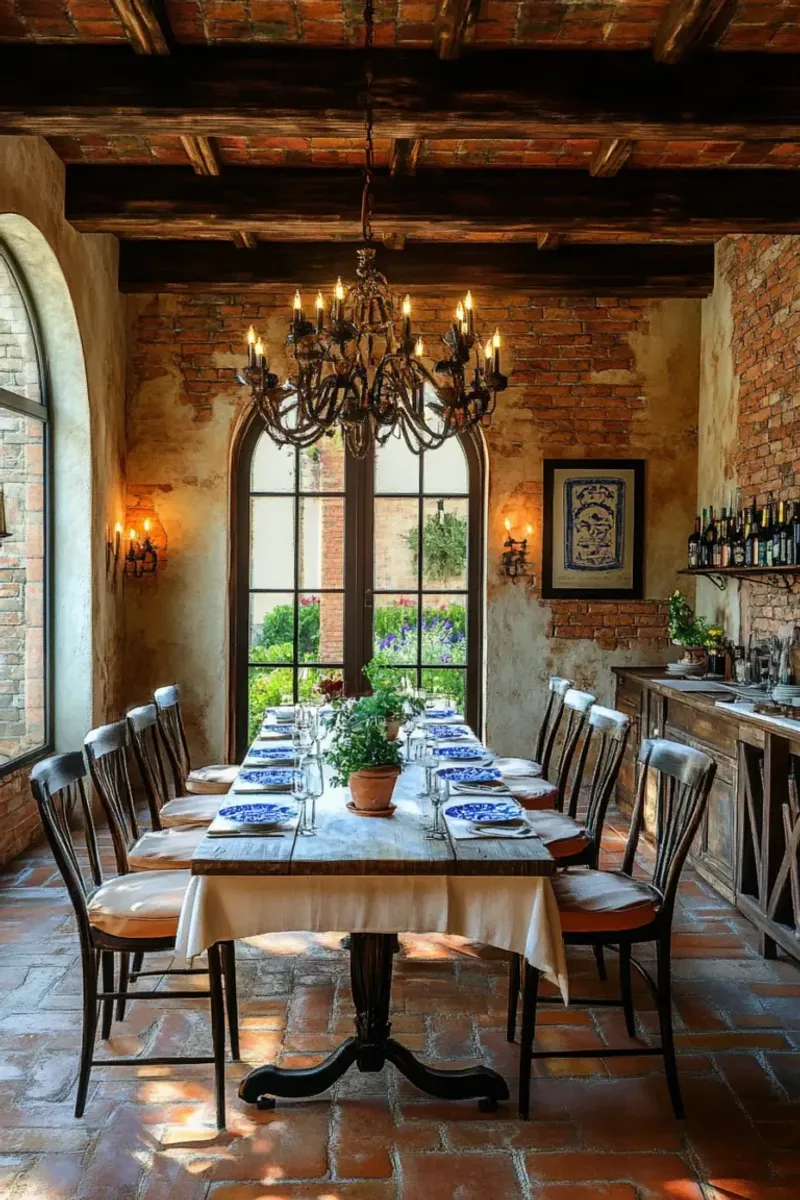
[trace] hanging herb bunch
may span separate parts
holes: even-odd
[[[443,583],[463,574],[467,560],[467,521],[456,513],[444,511],[440,506],[435,513],[428,516],[423,525],[423,569],[425,582]],[[418,526],[414,525],[404,536],[411,552],[414,572],[418,567]]]

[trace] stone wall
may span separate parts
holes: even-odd
[[[764,502],[771,496],[800,501],[800,237],[762,235],[729,237],[717,244],[715,292],[704,304],[700,424],[706,431],[698,463],[698,504],[727,504],[738,489],[742,503]],[[705,587],[701,593],[703,611],[715,611],[735,638],[789,633],[798,616],[798,599],[783,588],[749,581],[742,584],[739,594],[730,583],[723,597]]]
[[[488,735],[499,750],[518,751],[530,744],[548,674],[565,673],[609,702],[613,696],[612,665],[663,661],[666,645],[666,597],[675,586],[695,505],[700,306],[696,301],[634,302],[605,298],[543,299],[522,294],[482,294],[476,289],[480,324],[503,329],[511,387],[501,398],[487,438],[488,472],[486,669]],[[288,294],[239,295],[231,294],[163,295],[131,299],[128,477],[133,492],[146,488],[170,540],[170,569],[126,589],[126,702],[140,701],[157,685],[175,678],[186,688],[192,748],[199,761],[225,753],[228,718],[227,661],[229,622],[227,591],[231,443],[249,400],[234,378],[248,324],[255,324],[273,349],[273,368],[283,377]],[[648,460],[645,600],[636,603],[542,602],[539,596],[542,479],[544,457],[642,457]],[[531,589],[508,582],[498,568],[507,515],[518,528],[531,523],[537,584]],[[453,300],[429,297],[414,304],[414,325],[432,348],[452,317]]]

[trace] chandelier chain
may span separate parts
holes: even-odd
[[[372,186],[374,171],[373,114],[374,101],[373,88],[374,0],[365,0],[364,12],[365,32],[364,50],[365,54],[365,137],[364,160],[364,181],[362,194],[361,215],[362,236],[365,243],[370,244],[373,238],[372,218],[373,208]]]

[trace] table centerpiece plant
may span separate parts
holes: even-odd
[[[340,707],[332,732],[329,746],[325,753],[326,760],[334,771],[333,783],[337,786],[349,786],[354,807],[363,811],[384,811],[389,808],[394,787],[400,772],[401,759],[398,744],[388,737],[385,717],[365,710],[362,699]]]
[[[669,599],[669,623],[668,628],[669,636],[673,644],[683,646],[685,650],[684,660],[693,663],[696,667],[706,662],[706,646],[709,633],[708,624],[704,617],[698,617],[685,596],[680,590],[674,590]]]

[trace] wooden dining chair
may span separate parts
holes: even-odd
[[[552,676],[549,680],[546,706],[537,737],[532,758],[501,757],[496,760],[496,765],[507,774],[528,777],[542,776],[548,778],[550,763],[563,716],[565,696],[572,687],[572,681],[558,676]]]
[[[116,867],[119,875],[141,871],[189,871],[194,852],[205,836],[206,826],[173,827],[140,832],[129,772],[129,732],[127,722],[122,720],[90,731],[84,742],[91,779],[107,820],[114,850]],[[239,1060],[238,1008],[234,942],[220,943],[221,958],[225,987],[232,1059]],[[134,957],[132,970],[127,953],[120,956],[120,992],[126,992],[127,982],[134,982],[141,975],[142,953]],[[124,1020],[125,1000],[123,995],[117,1001],[116,1020]]]
[[[134,756],[144,787],[153,830],[174,826],[209,825],[228,798],[226,793],[206,795],[184,794],[179,787],[169,787],[174,780],[165,763],[156,705],[150,704],[131,709],[126,716]]]
[[[135,1000],[155,1000],[162,1006],[169,1000],[209,997],[213,1051],[212,1056],[167,1056],[94,1059],[99,1004],[102,1011],[101,1038],[110,1037],[114,1000],[126,999],[127,987],[114,988],[115,957],[167,952],[173,950],[183,901],[190,877],[187,871],[149,871],[103,879],[97,835],[86,787],[87,771],[83,755],[78,751],[52,756],[38,763],[31,772],[30,784],[48,840],[74,909],[80,944],[83,981],[83,1028],[75,1116],[83,1116],[92,1067],[161,1065],[214,1063],[217,1127],[225,1128],[225,1040],[222,971],[219,948],[213,945],[208,952],[209,989],[204,991],[136,991]],[[141,972],[148,975],[195,974],[200,971],[190,968]],[[76,824],[83,824],[83,840],[76,840]],[[102,988],[98,990],[98,974],[102,972]]]
[[[596,698],[590,693],[570,688],[564,693],[561,711],[566,714],[552,781],[542,776],[527,776],[521,771],[503,769],[502,760],[495,764],[499,767],[503,781],[517,800],[527,809],[553,809],[563,811],[567,791],[577,754],[580,767],[576,785],[580,786],[588,745],[580,746],[586,739],[588,716]]]
[[[571,1003],[594,1007],[608,1005],[622,1007],[629,1037],[634,1038],[636,1031],[631,975],[632,965],[642,975],[656,1002],[660,1027],[660,1045],[631,1048],[605,1048],[601,1050],[534,1051],[539,972],[525,962],[523,971],[520,1058],[519,1113],[524,1120],[529,1118],[531,1061],[544,1058],[602,1058],[662,1055],[674,1113],[679,1119],[684,1113],[674,1046],[672,1014],[670,938],[678,885],[687,854],[702,819],[717,768],[711,757],[694,748],[662,739],[644,739],[639,750],[639,779],[623,864],[620,871],[570,870],[555,875],[552,884],[559,908],[564,944],[618,949],[619,959],[620,999],[574,998]],[[650,881],[632,877],[642,827],[645,801],[651,781],[656,787],[656,853]],[[657,968],[655,980],[631,954],[634,944],[656,943]]]
[[[175,684],[155,689],[154,698],[161,732],[173,777],[176,794],[218,794],[227,792],[235,780],[238,770],[237,764],[215,764],[192,769],[189,751],[182,714],[179,685]]]

